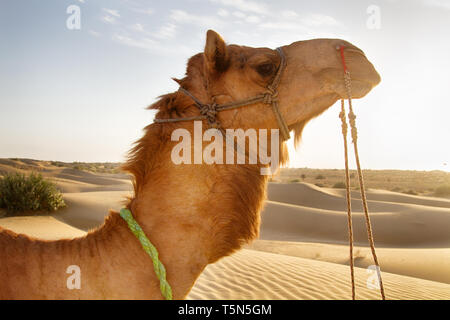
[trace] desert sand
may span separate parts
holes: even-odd
[[[201,275],[190,293],[187,299],[350,299],[351,295],[347,235],[347,223],[345,195],[343,190],[322,188],[306,183],[270,183],[266,205],[262,213],[262,223],[259,239],[248,245],[242,250],[207,267]],[[450,299],[450,200],[438,198],[414,196],[380,190],[368,190],[368,196],[374,235],[386,293],[387,299]],[[126,197],[131,194],[132,186],[128,176],[121,174],[100,174],[53,166],[49,163],[31,161],[18,167],[5,160],[0,163],[2,172],[36,170],[55,181],[64,193],[64,198],[68,206],[51,215],[10,217],[0,218],[0,227],[44,239],[72,238],[82,236],[91,229],[100,225],[110,209],[119,210]],[[373,287],[374,271],[366,268],[373,264],[368,244],[361,204],[357,193],[353,193],[356,280],[357,299],[380,299],[379,291]]]

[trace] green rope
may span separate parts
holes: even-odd
[[[120,215],[127,223],[129,228],[132,232],[139,240],[145,252],[149,255],[152,260],[155,273],[160,282],[160,287],[161,293],[166,300],[172,300],[172,290],[170,285],[166,279],[166,271],[163,263],[159,260],[157,248],[149,241],[144,232],[138,223],[133,217],[130,210],[124,208],[120,210]]]

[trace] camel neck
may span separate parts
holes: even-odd
[[[82,274],[82,287],[80,291],[75,290],[71,293],[77,295],[73,298],[90,299],[163,299],[160,289],[160,283],[155,273],[153,263],[149,256],[143,249],[139,241],[130,230],[126,222],[121,218],[117,212],[112,212],[106,219],[104,225],[84,237],[66,243],[67,259],[74,260],[71,254],[74,246],[81,249],[74,263],[80,266]],[[146,224],[141,222],[147,237],[158,249],[160,258],[166,268],[167,278],[173,290],[173,299],[183,299],[187,294],[207,263],[200,246],[195,240],[195,237],[184,235],[185,241],[178,243],[172,230],[163,227],[150,229]]]
[[[267,176],[261,175],[259,165],[202,165],[175,164],[171,159],[171,152],[175,143],[166,141],[159,144],[157,153],[151,161],[153,165],[145,167],[135,188],[135,196],[127,206],[149,239],[157,249],[161,260],[166,268],[167,280],[172,287],[174,300],[185,297],[197,278],[208,263],[213,263],[222,257],[230,254],[258,235],[260,220],[260,213],[265,195]],[[146,254],[141,247],[141,254]],[[138,243],[137,238],[132,241]],[[128,235],[133,236],[130,230]]]

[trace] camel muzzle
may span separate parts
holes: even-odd
[[[312,75],[313,79],[318,81],[325,88],[331,93],[337,94],[341,98],[347,98],[346,89],[342,80],[343,67],[339,48],[344,47],[346,62],[346,66],[352,77],[353,94],[352,98],[356,99],[361,98],[368,94],[374,87],[380,83],[381,77],[362,50],[347,41],[339,39],[311,39],[313,40],[299,41],[283,47],[288,58],[288,65],[296,66]],[[292,78],[296,77],[294,73],[290,77]],[[298,87],[302,87],[299,82]],[[296,70],[297,74],[300,71]]]

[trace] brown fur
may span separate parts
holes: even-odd
[[[146,127],[144,135],[135,145],[124,168],[133,174],[135,195],[127,205],[149,238],[156,247],[167,270],[167,278],[173,289],[174,299],[184,298],[205,266],[233,252],[258,235],[261,211],[265,197],[267,177],[260,174],[261,164],[251,165],[175,165],[170,158],[171,151],[176,142],[171,141],[170,137],[173,130],[181,127],[193,132],[193,122],[153,124]],[[71,240],[45,241],[14,233],[0,228],[0,299],[159,299],[162,295],[150,260],[117,212],[111,212],[102,226],[83,237]],[[344,41],[323,39],[294,43],[283,48],[288,64],[280,84],[280,109],[298,141],[302,130],[309,119],[318,115],[335,102],[345,90],[336,71],[340,68],[339,59],[334,47]],[[243,99],[262,93],[272,76],[258,74],[257,67],[262,64],[272,63],[276,68],[280,60],[274,51],[266,48],[251,48],[225,44],[216,32],[208,31],[205,53],[196,55],[189,60],[186,77],[178,82],[202,101],[222,103]],[[277,124],[273,115],[263,103],[223,112],[218,117],[224,128],[276,128]],[[199,114],[190,98],[178,91],[164,96],[149,108],[158,110],[156,118],[188,117]],[[355,96],[364,96],[380,79],[363,55],[355,54],[348,67],[356,74]],[[78,265],[81,269],[81,290],[68,290],[66,286],[68,265]],[[284,144],[279,153],[281,162],[287,161],[287,153]]]

